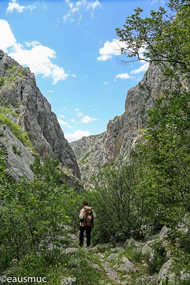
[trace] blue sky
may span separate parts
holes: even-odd
[[[121,64],[119,59],[123,59],[119,51],[119,41],[116,36],[115,27],[121,28],[125,22],[126,17],[131,15],[136,7],[144,8],[144,16],[148,16],[150,10],[164,5],[164,0],[145,0],[137,1],[127,0],[123,1],[89,0],[81,0],[75,1],[69,0],[33,1],[11,0],[9,1],[0,1],[0,48],[23,66],[29,66],[36,76],[37,85],[52,107],[52,111],[56,113],[59,122],[68,141],[73,141],[91,134],[98,134],[105,131],[108,121],[117,115],[121,115],[124,111],[125,100],[128,89],[136,85],[142,78],[148,66],[146,62],[136,62],[125,65]]]

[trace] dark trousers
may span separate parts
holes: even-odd
[[[90,240],[91,230],[91,226],[86,226],[84,227],[80,226],[80,230],[79,245],[82,246],[83,246],[84,242],[84,231],[86,231],[87,241],[87,246],[90,246]]]

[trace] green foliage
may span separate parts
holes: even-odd
[[[0,185],[5,185],[6,181],[5,173],[6,165],[5,167],[5,162],[7,158],[7,149],[3,147],[0,144]],[[1,198],[2,193],[0,189],[0,200]]]
[[[0,78],[0,86],[3,85],[4,81],[4,77],[2,75]]]
[[[53,250],[57,245],[57,236],[63,234],[63,229],[59,226],[63,223],[67,223],[67,218],[64,207],[64,200],[63,200],[65,189],[67,189],[64,185],[58,189],[55,185],[54,189],[47,181],[37,181],[33,182],[24,180],[21,181],[13,185],[3,188],[1,196],[1,214],[0,221],[1,227],[5,229],[1,234],[0,238],[1,242],[0,250],[1,254],[1,267],[2,269],[7,267],[11,260],[15,258],[19,260],[30,251],[36,256],[43,238],[44,241],[43,245],[43,249],[48,251],[48,243],[52,244]]]
[[[18,150],[14,144],[12,147],[13,152],[16,154],[21,155],[21,153],[22,153],[20,149]]]
[[[63,183],[65,179],[65,175],[59,164],[60,164],[59,159],[55,160],[54,160],[50,158],[46,159],[43,164],[41,162],[39,157],[36,157],[34,162],[33,165],[30,166],[35,175],[35,179],[38,180],[44,180],[54,185],[54,184],[58,185],[63,184]]]
[[[60,180],[64,178],[62,171],[59,167],[59,162],[48,159],[42,165],[37,157],[31,168],[34,170],[35,178],[34,182],[23,179],[18,182],[5,185],[1,188],[0,197],[1,212],[0,219],[0,227],[4,229],[0,234],[0,266],[1,270],[0,274],[6,270],[9,270],[9,277],[16,277],[31,276],[36,277],[43,276],[47,277],[48,284],[60,284],[63,275],[77,278],[77,284],[99,284],[100,275],[105,275],[90,266],[88,262],[88,255],[81,249],[73,255],[64,253],[62,247],[71,242],[66,238],[67,234],[62,225],[78,225],[78,215],[85,197],[75,192],[64,184],[60,184]],[[4,162],[0,154],[0,162],[4,167]],[[0,173],[5,173],[5,166]],[[13,266],[11,262],[16,259]]]
[[[137,152],[138,152],[138,165],[140,161],[143,166],[143,173],[142,178],[138,187],[145,194],[147,198],[153,197],[154,203],[156,207],[154,215],[159,219],[161,223],[165,223],[171,227],[175,225],[184,215],[185,213],[190,211],[190,190],[189,186],[190,178],[190,159],[189,144],[190,112],[189,92],[177,90],[169,95],[167,91],[165,98],[160,98],[156,101],[156,105],[153,110],[148,112],[150,118],[149,120],[145,138],[147,142],[146,144],[139,145]],[[139,172],[139,167],[136,168]]]
[[[21,127],[14,123],[8,118],[4,115],[5,114],[0,113],[0,124],[4,124],[8,126],[16,137],[26,146],[29,147],[35,152],[35,151],[34,147],[33,147],[28,135],[28,133],[23,131],[21,128]]]
[[[14,110],[9,106],[7,106],[7,102],[4,102],[0,97],[0,113],[5,114],[5,115],[10,113],[11,114],[16,117],[20,116],[19,115],[18,113],[14,112]]]
[[[142,18],[141,14],[144,10],[138,7],[134,11],[135,13],[126,18],[126,22],[122,29],[117,28],[116,31],[121,41],[125,42],[126,48],[122,49],[123,54],[130,58],[133,57],[137,57],[137,60],[143,60],[158,63],[162,63],[164,67],[167,67],[166,73],[169,72],[169,74],[174,76],[176,70],[185,73],[190,71],[190,31],[189,20],[190,22],[190,7],[185,0],[171,0],[167,6],[169,7],[170,11],[166,11],[163,7],[159,7],[158,11],[150,10],[150,17]],[[145,50],[142,57],[141,51],[143,47]],[[170,63],[170,69],[167,64],[167,63]]]
[[[90,151],[86,153],[85,154],[82,158],[79,163],[82,164],[84,163],[86,159],[89,155],[92,151],[93,153],[93,150]]]
[[[116,168],[109,166],[105,168],[95,180],[96,184],[95,190],[91,196],[92,202],[95,206],[98,213],[95,229],[95,238],[96,242],[107,242],[111,240],[111,239],[116,241],[124,239],[129,236],[132,230],[136,232],[136,236],[140,237],[140,230],[142,222],[142,210],[143,200],[139,204],[139,199],[136,194],[136,185],[137,181],[135,177],[135,169],[133,164],[125,166],[120,166]]]
[[[88,255],[82,250],[71,255],[63,253],[61,249],[56,249],[52,252],[41,250],[39,254],[36,256],[30,252],[26,255],[19,261],[16,263],[9,274],[10,278],[16,276],[20,278],[24,276],[31,276],[35,277],[44,276],[46,277],[47,284],[57,285],[61,283],[62,277],[63,275],[69,277],[77,279],[77,284],[89,284],[96,285],[100,284],[99,282],[100,276],[104,274],[91,267],[88,262]],[[24,282],[20,284],[25,284]]]
[[[152,248],[153,250],[153,257],[151,257],[148,263],[148,271],[150,275],[154,274],[159,272],[162,265],[167,262],[168,258],[166,257],[166,253],[165,248],[162,244],[162,243],[156,240],[153,244]]]

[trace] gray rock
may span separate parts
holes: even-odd
[[[170,232],[170,228],[169,228],[165,226],[162,227],[164,228],[162,228],[160,233],[159,234],[159,241],[161,241],[166,238],[168,237],[168,233]]]
[[[11,117],[10,113],[9,116],[13,121],[15,123],[22,126],[23,130],[27,132],[32,143],[36,150],[40,155],[42,159],[49,157],[55,159],[59,159],[63,166],[71,170],[71,172],[80,179],[80,172],[73,151],[65,138],[56,116],[51,110],[51,106],[36,85],[34,74],[31,73],[29,68],[23,68],[15,61],[1,51],[0,52],[0,77],[4,77],[4,81],[1,87],[0,98],[20,114],[18,117]]]
[[[112,253],[111,255],[107,257],[108,262],[110,260],[114,260],[112,259],[116,260],[118,256],[118,254]]]
[[[156,284],[154,285],[158,284],[158,275],[154,275],[154,276],[143,277],[136,279],[136,284],[143,285],[149,284],[153,285]]]
[[[98,266],[99,265],[91,262],[91,261],[87,260],[88,264],[92,267],[100,271],[104,271]]]
[[[153,251],[152,250],[152,246],[154,242],[154,240],[152,240],[147,242],[146,242],[141,251],[142,251],[142,254],[146,254],[150,253],[150,255]]]
[[[190,214],[186,214],[182,220],[182,221],[178,223],[177,230],[184,234],[186,234],[190,233]]]
[[[190,273],[187,272],[183,270],[183,271],[180,272],[180,280],[183,281],[188,281],[186,280],[190,281]]]
[[[109,262],[102,262],[102,265],[105,271],[111,280],[113,280],[117,279],[117,273],[113,267],[111,269]]]
[[[164,264],[163,264],[159,272],[158,276],[158,280],[160,283],[158,284],[162,284],[162,281],[167,281],[174,282],[175,280],[175,274],[173,273],[172,266],[173,259],[171,258]]]
[[[85,142],[82,148],[83,157],[87,152],[89,157],[85,159],[80,167],[82,180],[84,183],[85,187],[89,188],[93,187],[91,181],[90,181],[93,174],[97,175],[98,171],[105,165],[111,161],[115,160],[117,162],[125,162],[128,158],[129,150],[135,146],[139,139],[141,139],[144,130],[147,126],[148,115],[147,115],[146,111],[153,108],[155,104],[155,99],[164,95],[164,89],[169,88],[171,91],[175,89],[176,83],[173,79],[169,80],[165,80],[160,67],[151,63],[141,82],[137,85],[128,90],[125,105],[125,111],[122,115],[114,117],[113,120],[108,121],[106,133],[103,133],[101,137],[96,136],[92,136],[85,138]],[[84,137],[82,140],[72,143],[72,147],[79,153],[78,146],[81,146],[84,141]],[[188,90],[188,82],[183,77],[180,80],[184,89]],[[78,161],[82,158],[78,159]]]
[[[77,248],[67,248],[64,252],[64,253],[69,254],[73,254],[79,251],[79,249]]]
[[[114,247],[116,248],[111,248],[111,251],[114,252],[124,252],[124,249],[121,247]]]
[[[15,180],[17,180],[21,178],[21,177],[25,177],[32,180],[33,178],[33,173],[29,166],[33,163],[34,159],[32,155],[30,150],[25,147],[20,141],[12,132],[7,125],[0,125],[0,134],[1,132],[0,141],[0,147],[6,147],[8,152],[8,159],[6,163],[6,165],[8,168],[6,172],[10,176]]]
[[[128,158],[129,149],[134,149],[139,140],[141,140],[144,130],[147,125],[148,116],[146,111],[154,107],[156,98],[163,95],[163,90],[170,85],[171,91],[175,86],[175,82],[164,81],[162,73],[159,66],[156,66],[151,63],[148,70],[139,84],[128,90],[128,91],[125,103],[125,111],[121,116],[117,116],[108,122],[106,132],[100,135],[87,137],[72,143],[71,146],[76,154],[80,169],[83,183],[86,188],[93,188],[93,185],[91,181],[91,177],[97,174],[101,168],[113,160],[121,162],[125,162]]]
[[[172,252],[170,248],[169,243],[167,240],[168,235],[170,231],[170,228],[169,228],[165,226],[161,229],[161,232],[159,234],[158,241],[162,242],[162,244],[165,248],[166,253],[166,257],[170,258],[172,254]]]
[[[137,272],[138,270],[132,262],[130,262],[128,258],[124,257],[123,256],[122,261],[125,263],[121,265],[118,270],[121,271],[129,273],[130,272]]]
[[[92,250],[93,251],[97,251],[101,249],[102,248],[111,248],[114,246],[110,243],[106,243],[104,244],[99,244],[93,247]]]
[[[66,277],[63,276],[61,282],[61,284],[66,285],[70,285],[77,284],[77,279],[76,278]]]
[[[105,255],[106,254],[99,253],[95,254],[99,257],[101,258],[99,259],[104,259]]]
[[[141,242],[136,241],[132,238],[128,239],[127,239],[123,245],[123,247],[132,247],[130,246],[134,245],[138,248],[143,246],[143,243]]]

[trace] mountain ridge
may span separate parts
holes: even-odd
[[[6,117],[19,126],[23,131],[28,133],[29,138],[36,151],[40,156],[42,160],[50,157],[54,159],[59,159],[63,167],[68,168],[73,175],[80,179],[80,172],[75,157],[75,155],[64,136],[63,132],[58,122],[56,115],[51,110],[51,106],[47,100],[42,94],[37,86],[34,74],[30,72],[30,68],[20,66],[16,61],[11,58],[2,51],[0,51],[0,96],[2,108],[6,107],[11,108],[12,112],[5,113]]]
[[[164,89],[169,88],[171,91],[175,89],[176,83],[172,78],[170,81],[164,77],[162,71],[158,65],[150,64],[148,69],[145,73],[142,80],[134,87],[133,87],[128,90],[125,102],[125,111],[121,116],[116,116],[108,122],[106,132],[100,135],[85,137],[75,142],[70,143],[70,144],[76,155],[77,161],[78,161],[81,173],[81,178],[86,188],[93,188],[93,184],[91,182],[91,178],[95,175],[97,175],[100,169],[108,164],[112,161],[125,161],[128,156],[129,150],[134,148],[137,142],[140,140],[143,133],[147,126],[148,117],[147,110],[154,107],[156,98],[164,95]],[[181,80],[182,85],[185,86],[185,81]],[[94,138],[98,138],[97,142],[94,142]],[[82,163],[80,162],[82,157]]]

